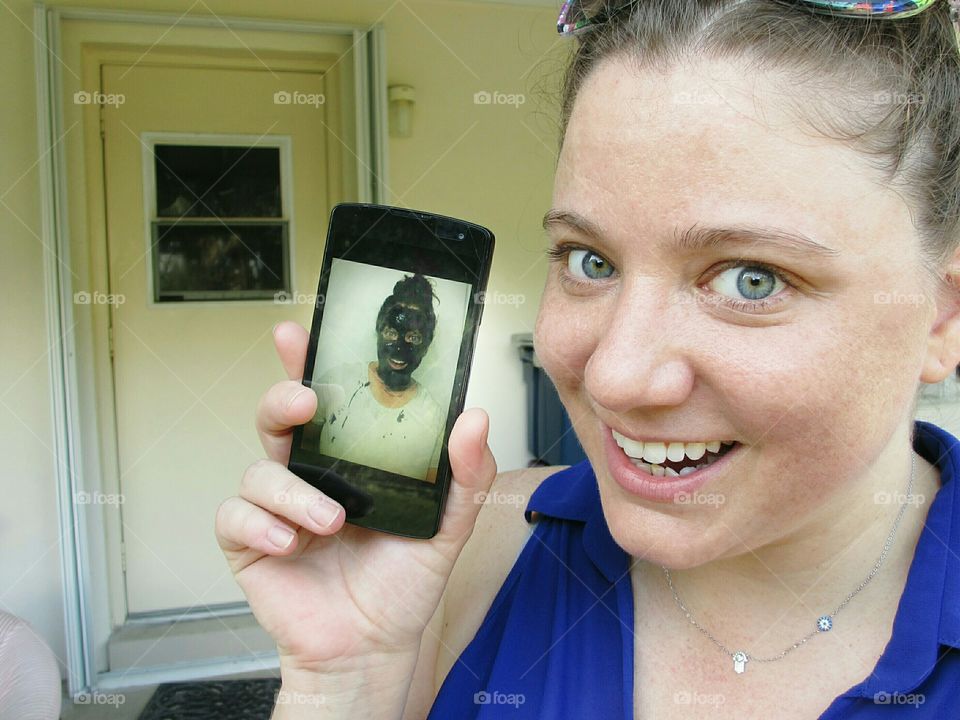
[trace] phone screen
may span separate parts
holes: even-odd
[[[427,482],[436,481],[471,289],[466,283],[336,258],[332,263],[325,301],[328,320],[321,325],[310,383],[318,397],[318,410],[300,442],[317,449],[321,454]]]
[[[461,221],[405,209],[349,204],[334,208],[319,286],[303,381],[318,396],[315,417],[294,431],[290,469],[345,506],[348,522],[410,537],[430,537],[437,531],[450,475],[446,443],[454,421],[462,409],[492,251],[493,237],[485,228]]]

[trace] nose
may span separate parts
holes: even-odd
[[[609,317],[599,318],[601,325],[597,343],[585,366],[584,386],[594,402],[615,413],[635,412],[643,408],[662,408],[681,405],[689,396],[694,382],[694,373],[687,357],[687,345],[693,341],[693,334],[684,331],[685,314],[682,306],[670,301],[656,282],[624,282],[616,302],[608,306]]]

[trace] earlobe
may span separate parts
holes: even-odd
[[[938,383],[955,373],[960,360],[960,265],[953,264],[941,282],[937,294],[937,316],[927,340],[927,350],[920,378],[922,382],[930,384]]]

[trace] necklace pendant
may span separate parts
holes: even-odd
[[[737,674],[742,674],[745,670],[745,665],[748,660],[747,654],[742,651],[738,651],[733,654],[734,665],[734,669]]]

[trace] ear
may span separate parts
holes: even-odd
[[[960,249],[958,249],[948,266],[942,273],[936,295],[936,306],[937,316],[927,340],[927,349],[922,368],[920,379],[923,383],[934,384],[940,382],[955,372],[960,360]]]

